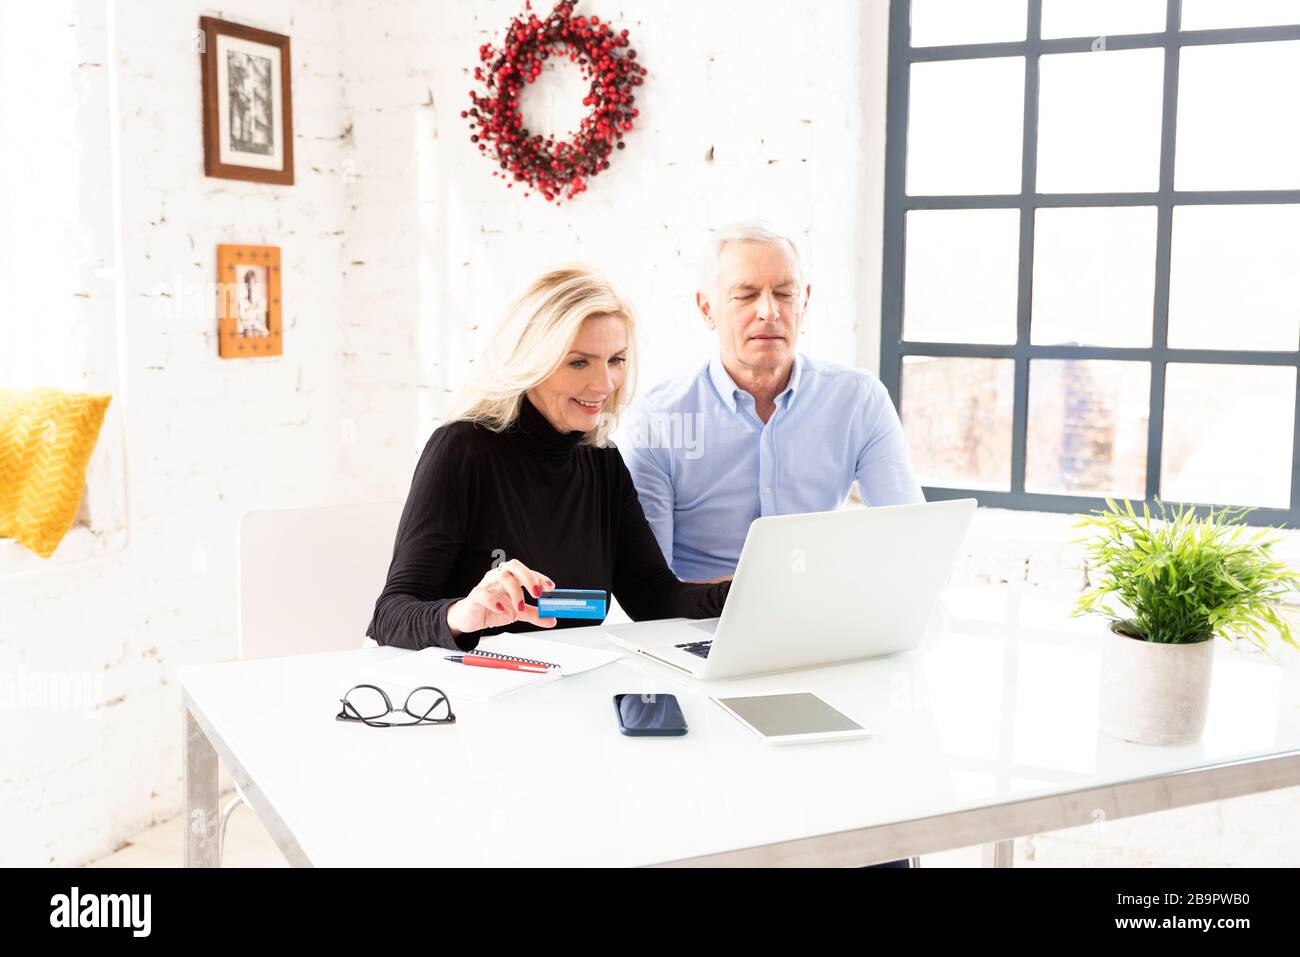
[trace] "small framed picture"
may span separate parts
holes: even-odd
[[[294,183],[290,42],[289,37],[206,16],[200,18],[205,171],[208,176],[281,184]]]
[[[217,252],[218,274],[219,354],[222,358],[245,358],[282,355],[280,248],[268,246],[220,245]]]

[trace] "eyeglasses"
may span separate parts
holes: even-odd
[[[403,722],[386,722],[380,720],[396,710],[386,692],[374,685],[362,684],[354,687],[340,700],[342,707],[336,717],[337,721],[360,722],[372,727],[398,727],[424,725],[450,724],[456,721],[448,698],[440,689],[430,686],[418,687],[409,693],[401,710],[416,720]]]

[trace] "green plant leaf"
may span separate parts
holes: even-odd
[[[1245,517],[1253,510],[1234,507],[1207,510],[1201,518],[1190,505],[1167,506],[1157,498],[1155,512],[1143,501],[1141,518],[1127,499],[1122,507],[1107,497],[1107,508],[1079,518],[1076,527],[1093,529],[1093,533],[1072,543],[1083,546],[1093,587],[1079,595],[1072,614],[1099,614],[1115,620],[1121,618],[1107,598],[1113,595],[1128,610],[1124,619],[1154,642],[1182,642],[1200,640],[1206,635],[1243,637],[1265,646],[1267,635],[1276,635],[1289,644],[1296,645],[1292,627],[1277,610],[1293,601],[1300,588],[1300,576],[1269,551],[1281,539],[1262,529],[1246,535]]]

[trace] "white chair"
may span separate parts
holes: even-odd
[[[242,518],[239,529],[239,658],[245,659],[360,648],[374,605],[383,587],[392,555],[402,503],[382,503],[294,509],[249,511]]]
[[[242,515],[238,536],[238,591],[239,627],[237,657],[245,659],[356,649],[370,642],[364,635],[377,599],[385,583],[403,504],[399,503],[368,504],[251,511]],[[229,816],[245,798],[236,783],[237,795],[222,812],[219,841],[219,861],[222,854]]]

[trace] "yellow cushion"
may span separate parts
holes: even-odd
[[[93,450],[111,397],[40,388],[31,390],[0,389],[0,537],[14,538],[44,558],[49,558],[75,521],[84,487],[86,467]]]

